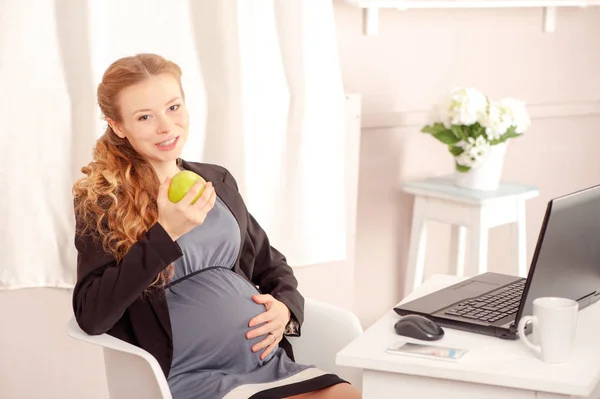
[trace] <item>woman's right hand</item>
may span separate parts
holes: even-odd
[[[193,200],[200,191],[204,183],[201,179],[193,185],[188,192],[179,202],[175,203],[171,202],[168,197],[168,191],[171,179],[167,178],[160,186],[157,200],[158,212],[158,222],[165,230],[174,241],[194,228],[203,223],[209,211],[213,208],[216,197],[216,193],[211,182],[206,183],[205,189],[202,194],[194,204],[191,204]]]

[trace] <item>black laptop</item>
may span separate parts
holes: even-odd
[[[580,310],[600,299],[600,185],[551,200],[548,204],[527,278],[488,272],[393,308],[398,315],[418,314],[424,315],[442,326],[509,339],[516,339],[518,322],[522,316],[532,314],[533,299],[550,296],[570,298],[578,301]]]

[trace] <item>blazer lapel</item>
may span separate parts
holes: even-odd
[[[168,310],[168,306],[166,300],[165,289],[156,289],[151,292],[149,301],[158,319],[159,323],[169,338],[168,340],[172,342],[172,331],[170,318]]]

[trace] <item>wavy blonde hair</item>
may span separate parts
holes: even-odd
[[[80,227],[76,233],[81,235],[90,234],[100,241],[104,250],[112,254],[118,263],[130,249],[158,220],[158,212],[156,200],[160,183],[156,173],[150,164],[132,148],[128,140],[118,137],[109,125],[104,134],[97,140],[93,153],[93,160],[81,169],[86,176],[78,180],[73,187],[75,211]],[[141,82],[151,77],[167,73],[175,77],[179,84],[183,98],[184,94],[181,82],[181,68],[174,63],[154,54],[139,54],[134,56],[122,58],[112,63],[105,72],[97,90],[98,103],[105,119],[122,122],[119,106],[119,94],[123,89]],[[173,266],[169,265],[156,278],[151,286],[163,286],[173,275]]]

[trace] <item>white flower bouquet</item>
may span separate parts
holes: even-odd
[[[530,119],[524,102],[513,98],[505,98],[499,101],[492,101],[476,89],[472,88],[458,88],[449,92],[448,96],[432,110],[432,123],[423,127],[422,132],[429,134],[448,146],[449,151],[455,159],[455,167],[458,172],[467,172],[472,168],[477,166],[489,153],[492,146],[503,144],[509,139],[518,137],[526,131],[530,124]]]

